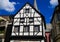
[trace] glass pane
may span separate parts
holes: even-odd
[[[34,28],[34,32],[39,32],[40,30],[39,31],[40,26],[39,25],[35,25]]]
[[[23,30],[24,28],[24,32],[28,32],[29,31],[28,27],[29,29],[29,26],[24,26]]]
[[[18,32],[19,28],[18,30],[19,26],[14,26],[14,32]]]
[[[24,13],[30,13],[30,9],[28,8],[27,7],[24,11],[26,12]]]

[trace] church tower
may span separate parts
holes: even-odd
[[[55,7],[57,8],[55,8],[53,16],[51,22],[53,29],[51,31],[53,42],[60,42],[60,34],[59,36],[60,32],[60,0],[58,0],[58,6]]]

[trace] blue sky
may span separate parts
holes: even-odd
[[[29,2],[33,7],[34,0],[0,0],[0,16],[3,16],[1,15],[5,16],[4,15],[7,16],[15,14],[26,2]],[[58,0],[37,0],[37,5],[40,13],[42,13],[42,14],[45,18],[46,23],[50,23],[55,7],[58,5]]]

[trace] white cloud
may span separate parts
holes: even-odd
[[[58,0],[50,0],[50,5],[51,3],[52,7],[54,7],[58,5]]]
[[[11,2],[8,0],[0,0],[0,9],[3,9],[9,12],[13,12],[15,9],[14,5],[17,4],[15,2]]]

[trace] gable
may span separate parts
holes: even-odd
[[[20,10],[19,11],[15,16],[14,18],[23,17],[23,13],[24,15],[24,17],[33,17],[33,13],[34,15],[34,17],[40,17],[42,15],[40,13],[36,11],[36,9],[31,6],[32,5],[27,4]],[[21,13],[21,17],[20,15]],[[27,14],[27,12],[28,12],[28,13]]]
[[[22,9],[18,11],[18,13],[14,16],[14,19],[13,22],[11,26],[8,26],[7,33],[6,33],[6,36],[7,38],[4,39],[7,41],[7,39],[10,40],[11,39],[12,40],[12,39],[19,40],[19,39],[29,39],[29,40],[33,38],[33,39],[44,39],[45,36],[45,26],[44,26],[44,21],[42,20],[42,18],[40,14],[38,11],[36,11],[36,9],[30,6],[29,4],[26,4],[24,7],[22,7]],[[8,33],[9,35],[7,35]],[[25,10],[27,10],[25,11]],[[11,38],[9,39],[9,38]]]

